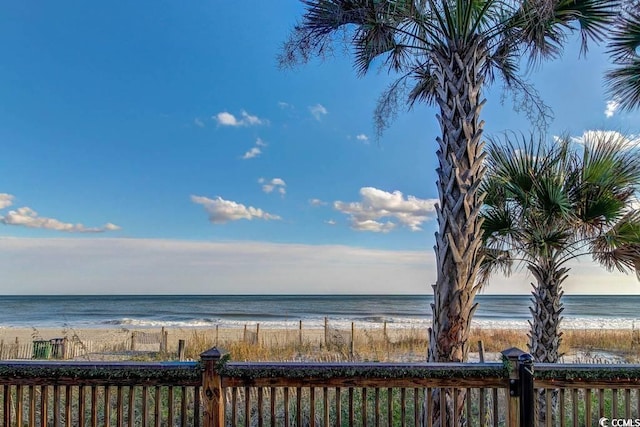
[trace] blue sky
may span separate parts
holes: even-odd
[[[378,142],[374,136],[372,114],[377,98],[394,77],[380,71],[358,79],[348,57],[338,47],[334,58],[287,70],[278,69],[276,55],[302,10],[300,1],[280,0],[267,2],[85,2],[3,3],[0,7],[0,142],[0,272],[0,293],[320,293],[324,292],[403,293],[429,292],[436,273],[433,269],[435,174],[435,139],[439,132],[434,109],[422,105],[401,114]],[[601,49],[593,48],[585,59],[578,59],[577,43],[571,43],[562,59],[531,69],[530,78],[555,114],[548,134],[582,135],[588,130],[611,130],[640,134],[640,112],[622,113],[611,107],[601,80],[608,63]],[[516,113],[497,85],[484,91],[488,101],[483,111],[486,136],[510,130],[529,132],[527,118]],[[567,285],[569,292],[638,292],[640,288],[633,277],[611,276],[582,262]],[[486,292],[529,292],[528,278],[497,279]]]

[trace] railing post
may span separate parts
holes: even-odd
[[[217,366],[223,355],[215,346],[201,354],[201,360],[204,366],[202,381],[202,386],[204,409],[204,418],[203,427],[222,427],[225,425],[224,416],[224,398],[220,375]]]
[[[525,424],[521,424],[522,418],[522,409],[523,405],[521,387],[520,366],[520,358],[527,353],[517,348],[513,347],[501,352],[507,363],[509,372],[509,387],[508,410],[508,427],[523,427]]]
[[[518,363],[520,382],[520,427],[534,427],[534,415],[535,401],[533,367],[533,357],[528,353],[522,353],[518,359]]]

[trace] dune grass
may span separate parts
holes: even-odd
[[[427,331],[415,329],[396,331],[392,334],[386,335],[380,330],[362,330],[357,331],[352,345],[350,338],[337,342],[324,343],[322,338],[300,340],[281,333],[263,337],[257,342],[248,342],[241,339],[224,339],[216,343],[214,337],[204,331],[194,330],[186,340],[186,357],[196,360],[202,352],[215,345],[230,353],[233,361],[322,361],[329,362],[350,361],[411,362],[425,361],[428,346]],[[563,332],[562,352],[569,355],[579,352],[585,356],[583,362],[599,362],[599,360],[589,360],[589,354],[598,350],[618,355],[627,362],[637,362],[640,351],[640,330],[603,330],[567,330]],[[517,347],[526,351],[528,340],[527,330],[491,329],[473,328],[470,338],[470,353],[477,353],[481,340],[487,361],[496,361],[496,353],[511,347]],[[472,360],[478,360],[477,355],[472,354]]]

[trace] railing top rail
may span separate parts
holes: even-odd
[[[608,371],[625,370],[640,370],[640,364],[594,364],[588,363],[584,364],[572,363],[540,363],[536,362],[534,363],[536,370],[543,371],[559,370],[559,369],[572,371],[587,370],[604,370]]]
[[[38,384],[42,383],[75,384],[126,384],[154,384],[199,385],[201,380],[202,370],[201,364],[197,362],[124,362],[44,361],[2,361],[0,365],[0,383],[6,384],[11,383]]]
[[[502,363],[472,363],[458,364],[440,363],[436,364],[430,363],[309,363],[292,362],[294,363],[228,363],[221,367],[220,372],[224,386],[325,386],[408,387],[429,386],[433,384],[478,386],[482,384],[501,386],[508,377],[508,371]]]
[[[536,383],[546,386],[558,385],[557,386],[576,384],[580,383],[586,385],[611,387],[629,385],[640,387],[640,364],[568,364],[536,363],[534,366],[534,376]]]
[[[51,360],[5,360],[0,362],[0,369],[25,366],[24,367],[48,369],[69,368],[77,368],[81,369],[94,368],[99,369],[103,368],[124,369],[192,369],[198,366],[200,362],[187,362],[173,361],[153,362],[131,361],[73,361]]]
[[[435,369],[439,370],[452,368],[474,370],[486,368],[504,368],[504,364],[499,362],[489,362],[479,363],[475,362],[459,363],[441,363],[419,362],[408,362],[404,363],[396,362],[313,362],[294,361],[290,362],[228,362],[224,366],[237,366],[260,367],[265,366],[310,367],[343,367],[368,368],[406,368]]]

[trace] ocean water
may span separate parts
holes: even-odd
[[[326,316],[334,327],[349,327],[352,321],[362,328],[382,327],[385,321],[389,328],[425,328],[430,325],[432,296],[423,295],[226,295],[166,295],[160,296],[134,295],[110,295],[102,296],[0,296],[0,327],[60,327],[89,328],[200,327],[236,327],[259,324],[267,328],[295,328],[301,320],[304,327],[322,327]],[[628,329],[640,327],[640,295],[574,296],[564,296],[563,329]],[[475,326],[489,328],[528,328],[530,295],[480,295],[476,298],[479,305],[473,320]]]

